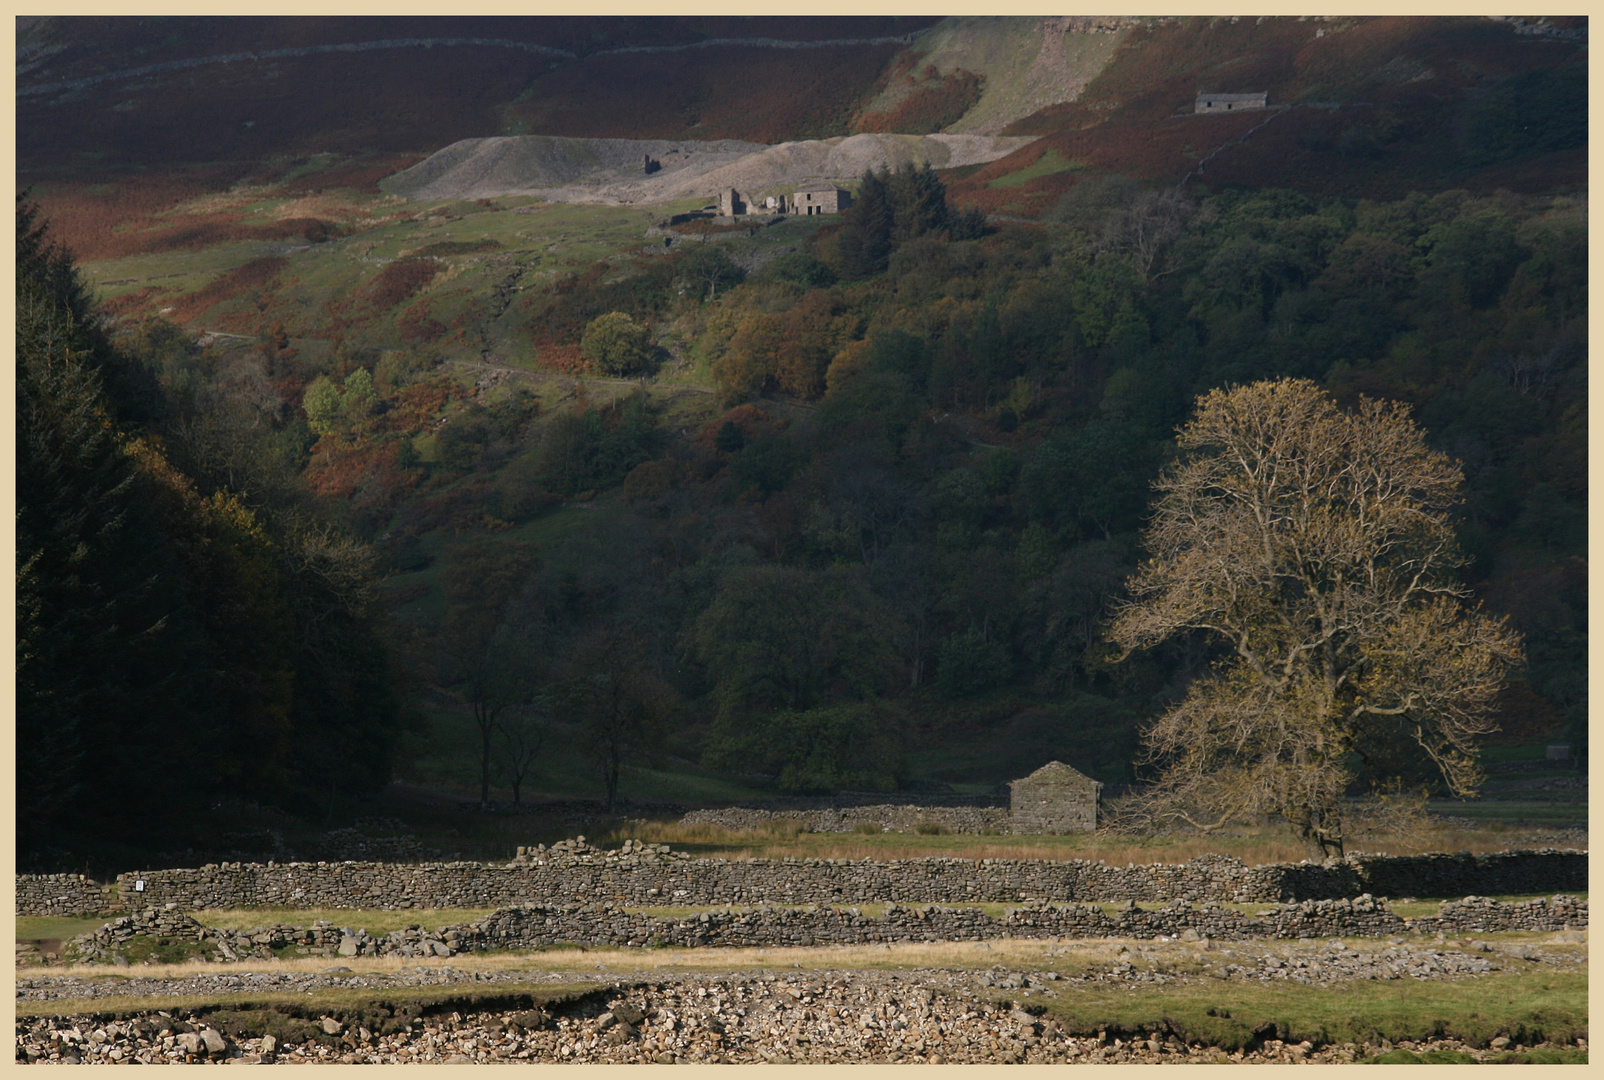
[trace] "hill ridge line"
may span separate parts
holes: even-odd
[[[769,38],[722,38],[675,45],[653,46],[628,46],[581,55],[558,48],[500,38],[404,38],[248,51],[171,61],[16,89],[16,97],[33,96],[65,90],[79,89],[104,82],[135,78],[156,73],[194,68],[212,64],[267,60],[337,52],[358,52],[392,48],[451,46],[471,46],[508,48],[576,60],[589,57],[627,53],[662,53],[722,46],[745,46],[765,48],[813,48],[839,46],[908,43],[917,35],[910,34],[889,37],[834,39],[819,41],[792,41]]]

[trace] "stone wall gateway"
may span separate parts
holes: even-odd
[[[751,860],[699,859],[655,845],[634,846],[628,853],[604,852],[583,845],[542,852],[505,865],[470,862],[402,864],[366,862],[225,863],[193,868],[123,873],[116,881],[120,902],[100,886],[82,881],[65,893],[61,882],[18,876],[18,915],[107,914],[129,907],[174,904],[181,910],[216,908],[497,908],[521,903],[610,902],[640,906],[676,905],[1018,902],[1024,899],[1088,902],[1118,901],[1273,902],[1351,897],[1366,893],[1390,897],[1545,894],[1586,889],[1587,853],[1549,849],[1479,855],[1355,856],[1336,862],[1247,866],[1233,858],[1211,854],[1183,863],[1119,867],[1093,861],[927,858],[887,861],[815,859]],[[101,909],[90,910],[97,893]]]

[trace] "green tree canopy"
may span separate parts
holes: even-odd
[[[635,322],[627,313],[615,311],[598,317],[589,324],[582,337],[581,348],[584,355],[600,372],[616,375],[634,374],[646,370],[650,363],[651,353],[650,334],[648,328]]]

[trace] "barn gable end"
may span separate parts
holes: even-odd
[[[1101,783],[1058,761],[1052,761],[1028,776],[1010,783],[1010,831],[1016,834],[1056,834],[1081,831],[1092,831],[1097,828]]]

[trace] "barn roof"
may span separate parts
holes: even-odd
[[[1100,782],[1096,781],[1064,763],[1054,760],[1043,766],[1025,778],[1011,782],[1013,784],[1040,782],[1061,783],[1077,781],[1085,784],[1101,786]]]
[[[828,182],[820,181],[811,181],[797,185],[794,191],[798,193],[807,192],[822,192],[837,191],[842,190],[836,185]]]

